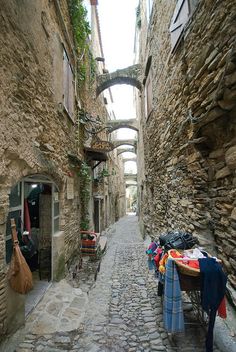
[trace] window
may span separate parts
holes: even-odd
[[[69,60],[68,56],[65,50],[64,49],[63,56],[63,103],[64,107],[71,118],[73,121],[74,119],[74,88],[73,73]]]
[[[145,72],[145,76],[146,78],[144,83],[145,85],[145,114],[146,118],[148,118],[153,108],[153,98],[152,79],[152,71],[151,64],[152,58],[151,55],[148,59],[146,66]]]
[[[150,70],[146,81],[145,88],[145,107],[146,117],[148,118],[152,110],[152,97],[153,99],[152,92],[152,77],[151,70]]]
[[[178,0],[175,9],[171,22],[170,28],[171,40],[171,44],[172,52],[173,52],[179,43],[182,37],[182,36],[185,26],[192,15],[196,7],[199,0]]]

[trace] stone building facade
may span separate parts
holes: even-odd
[[[139,60],[143,68],[143,88],[141,97],[136,97],[142,134],[145,159],[144,170],[140,178],[140,216],[144,226],[144,232],[156,237],[163,232],[174,229],[187,230],[198,236],[201,244],[207,247],[220,258],[228,275],[228,287],[232,300],[236,305],[236,252],[235,248],[236,242],[236,173],[236,44],[235,40],[236,26],[236,5],[234,0],[202,0],[154,1],[150,15],[146,11],[146,1],[140,1],[137,35],[139,42]]]
[[[25,296],[18,294],[10,289],[7,278],[8,266],[10,260],[12,247],[11,239],[10,218],[14,218],[20,233],[29,228],[25,217],[28,211],[30,215],[32,236],[37,244],[37,249],[45,259],[41,264],[47,267],[46,280],[61,280],[75,258],[80,256],[80,220],[81,196],[79,166],[86,158],[83,142],[80,138],[80,131],[78,113],[82,108],[98,115],[107,115],[103,99],[96,99],[96,82],[88,89],[77,85],[77,76],[78,58],[67,0],[20,1],[10,0],[1,2],[0,16],[1,20],[0,48],[0,95],[1,103],[0,131],[1,135],[0,146],[0,296],[0,335],[8,333],[24,321]],[[122,182],[117,179],[122,176],[122,169],[118,170],[116,183]],[[114,219],[113,215],[103,225],[109,225]],[[115,166],[119,167],[119,161],[114,160]],[[93,223],[91,208],[91,228]]]
[[[92,171],[91,175],[92,181],[90,207],[92,226],[98,232],[102,231],[121,217],[125,215],[126,211],[125,202],[125,190],[124,171],[122,159],[117,153],[117,149],[111,147],[110,151],[106,153],[106,159],[101,162],[95,158],[91,163],[91,167]],[[81,96],[83,102],[83,106],[92,119],[100,118],[101,125],[97,130],[102,130],[95,135],[90,135],[88,139],[84,141],[84,146],[93,149],[93,144],[100,140],[112,142],[110,133],[108,127],[110,121],[115,119],[115,114],[113,110],[113,98],[111,90],[107,89],[98,95],[96,91],[98,84],[98,79],[91,84],[85,85]],[[105,58],[103,50],[100,27],[98,1],[92,1],[93,5],[89,7],[89,1],[87,0],[88,17],[91,24],[91,49],[97,64],[97,77],[106,71]]]

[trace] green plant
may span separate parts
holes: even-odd
[[[97,67],[96,62],[91,52],[92,51],[89,51],[89,55],[90,69],[90,85],[94,83],[96,75],[96,71]]]
[[[102,182],[105,177],[108,177],[112,175],[108,172],[108,170],[106,169],[101,170],[98,174],[97,177],[94,178],[93,181],[95,184],[100,183]]]
[[[75,41],[76,41],[77,49],[80,55],[80,58],[78,62],[78,85],[80,86],[86,79],[86,77],[89,77],[89,83],[91,84],[94,82],[96,73],[96,62],[93,57],[89,44],[89,36],[91,33],[89,22],[87,20],[87,11],[83,4],[83,0],[69,0],[69,10],[74,33]]]
[[[91,31],[89,23],[87,20],[87,11],[83,4],[83,0],[69,0],[69,10],[70,14],[76,42],[79,51],[82,52],[87,48],[88,48],[88,39],[90,33],[91,35]]]
[[[85,162],[82,162],[79,171],[80,182],[80,186],[81,206],[81,229],[84,230],[88,230],[90,221],[88,207],[89,209],[90,192],[91,178],[89,165]]]
[[[107,169],[103,169],[100,174],[102,178],[103,177],[107,177],[110,176],[110,175]]]

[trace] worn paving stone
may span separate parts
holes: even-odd
[[[29,331],[25,334],[25,338],[19,346],[17,352],[45,351],[52,352],[74,351],[79,352],[146,352],[158,351],[171,352],[205,352],[204,344],[205,334],[201,327],[187,328],[184,337],[169,336],[164,329],[162,313],[162,301],[157,295],[157,281],[153,271],[148,271],[144,243],[139,234],[137,219],[135,216],[126,216],[110,228],[106,235],[108,239],[108,244],[106,253],[102,260],[96,282],[92,279],[94,275],[95,264],[86,262],[85,272],[81,272],[73,283],[73,288],[78,288],[78,294],[71,302],[70,310],[76,309],[84,304],[85,300],[84,292],[86,291],[88,304],[83,319],[78,316],[82,323],[74,330],[65,332],[61,331],[45,334],[33,334]],[[61,296],[65,296],[65,292],[60,292]],[[55,296],[59,293],[55,290]]]

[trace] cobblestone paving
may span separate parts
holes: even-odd
[[[149,352],[153,351],[176,352],[205,352],[204,344],[205,334],[201,326],[187,326],[185,334],[177,337],[168,336],[163,327],[162,316],[162,305],[161,298],[157,296],[157,283],[152,272],[148,271],[144,244],[139,234],[136,216],[127,216],[122,219],[111,228],[108,234],[108,249],[102,260],[100,271],[95,285],[93,285],[88,293],[89,301],[85,319],[78,330],[65,333],[60,332],[41,336],[34,334],[27,334],[25,339],[15,351],[19,352],[40,351],[53,352],[71,351],[86,352],[133,352]],[[216,348],[213,352],[220,352]]]

